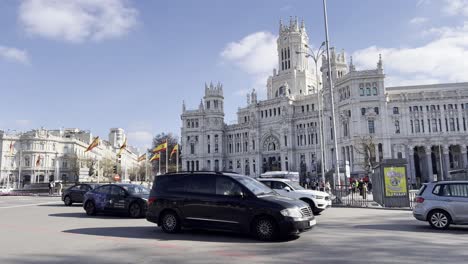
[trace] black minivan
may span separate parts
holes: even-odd
[[[231,173],[211,172],[187,172],[183,173],[171,173],[155,177],[148,201],[147,220],[157,224],[167,233],[178,233],[182,227],[232,231],[252,234],[261,240],[272,240],[281,235],[296,234],[309,230],[315,225],[316,221],[310,207],[305,203],[299,200],[281,196],[263,184],[250,177]]]

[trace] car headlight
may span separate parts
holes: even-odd
[[[300,210],[296,208],[293,208],[289,209],[285,209],[279,212],[284,216],[296,218],[301,218],[302,216],[302,214]]]

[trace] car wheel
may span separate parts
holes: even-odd
[[[70,195],[69,197],[68,195],[64,197],[64,203],[66,206],[70,206],[72,205],[72,201],[70,197]]]
[[[89,201],[85,204],[85,208],[86,214],[91,216],[96,214],[96,210],[94,202],[90,201]]]
[[[430,224],[433,228],[441,230],[446,229],[450,226],[450,220],[451,222],[450,215],[446,212],[441,210],[437,210],[430,213],[428,220]]]
[[[136,202],[135,202],[131,204],[129,208],[129,215],[133,218],[137,218],[141,217],[142,211],[141,206]]]
[[[257,238],[258,239],[264,241],[269,241],[273,240],[277,237],[278,233],[278,229],[276,223],[273,219],[266,217],[262,217],[258,219],[254,222],[253,228],[254,234]]]
[[[179,219],[175,212],[168,212],[164,214],[161,219],[161,227],[164,232],[169,233],[175,233],[179,232],[181,228],[181,224]]]

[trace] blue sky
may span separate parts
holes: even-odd
[[[205,82],[221,82],[224,86],[227,124],[234,120],[237,107],[245,104],[245,91],[255,88],[263,95],[266,78],[276,66],[275,42],[280,18],[287,22],[290,16],[304,18],[311,44],[316,46],[324,40],[322,0],[290,0],[183,1],[67,0],[2,0],[0,4],[0,84],[1,93],[0,114],[0,129],[14,129],[22,131],[43,126],[47,128],[74,127],[91,130],[95,134],[107,138],[108,128],[123,127],[129,135],[129,144],[141,147],[149,145],[152,135],[162,132],[180,133],[181,104],[184,99],[188,108],[196,108],[203,94]],[[353,57],[358,69],[374,68],[380,52],[383,56],[388,85],[400,85],[467,81],[468,65],[464,61],[468,54],[468,1],[464,0],[352,0],[328,0],[330,43]]]

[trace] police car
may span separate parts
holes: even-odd
[[[86,193],[84,197],[83,207],[88,215],[94,215],[99,212],[108,213],[122,213],[130,215],[132,217],[136,218],[145,216],[147,208],[147,204],[149,193],[149,189],[140,185],[134,184],[107,184],[96,188]]]

